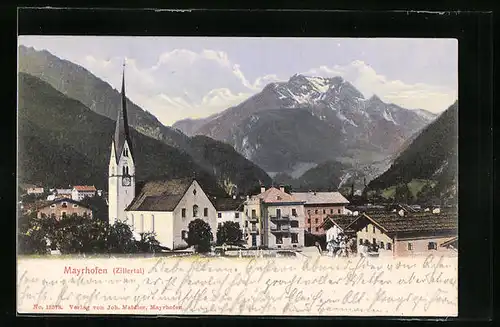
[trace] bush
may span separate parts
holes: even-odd
[[[188,235],[187,242],[189,246],[194,246],[197,253],[205,253],[210,252],[211,248],[211,243],[213,239],[213,235],[209,224],[201,219],[195,219],[189,223],[188,228]]]
[[[145,233],[141,233],[141,240],[136,243],[137,248],[139,252],[144,253],[154,253],[159,252],[161,251],[161,247],[159,242],[156,238],[156,237],[155,233],[147,232]]]

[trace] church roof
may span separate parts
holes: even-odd
[[[130,137],[126,104],[125,85],[125,74],[123,70],[122,80],[121,101],[121,106],[118,112],[116,123],[115,134],[114,136],[115,154],[116,161],[118,162],[124,147],[125,141],[127,142],[132,156],[132,145]]]
[[[192,177],[187,177],[183,178],[170,179],[150,181],[145,183],[140,192],[126,209],[126,211],[173,211],[176,207],[188,189],[195,180],[198,183],[211,202],[215,205],[216,197],[215,197],[212,189],[204,187],[203,183]]]
[[[180,178],[178,179],[160,180],[147,182],[142,188],[140,194],[136,196],[126,210],[127,211],[173,211],[184,195],[194,179],[192,178]]]

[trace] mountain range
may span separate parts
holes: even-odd
[[[373,180],[368,185],[368,190],[378,190],[385,189],[402,184],[406,184],[418,179],[432,182],[428,188],[420,195],[428,199],[432,198],[436,201],[455,201],[457,196],[458,168],[458,101],[448,108],[434,121],[422,130],[404,150],[398,156],[388,170]]]
[[[385,170],[390,163],[386,158],[398,151],[405,141],[435,119],[436,115],[425,110],[409,110],[396,105],[383,102],[379,97],[373,96],[367,99],[352,84],[340,77],[326,78],[305,76],[298,73],[285,82],[270,83],[261,91],[240,104],[215,115],[199,120],[189,119],[176,122],[173,127],[188,135],[204,135],[231,144],[240,153],[257,164],[272,176],[277,173],[286,173],[293,176],[304,166],[314,167],[326,161],[337,161],[362,170],[376,161],[382,163],[371,175],[375,175]]]
[[[172,127],[165,126],[154,116],[127,99],[129,123],[133,129],[133,140],[140,151],[138,161],[138,179],[148,179],[165,176],[182,177],[195,174],[218,186],[226,192],[236,191],[242,193],[257,189],[260,184],[287,184],[298,190],[333,190],[350,187],[352,182],[361,189],[368,180],[370,189],[383,189],[414,178],[439,178],[453,172],[452,154],[445,160],[431,160],[434,166],[421,169],[430,172],[435,168],[434,174],[423,173],[414,168],[409,154],[425,151],[427,146],[437,147],[422,139],[433,139],[429,135],[449,138],[453,142],[453,135],[442,135],[431,130],[451,119],[449,114],[437,115],[421,109],[410,110],[383,101],[376,96],[365,98],[352,84],[340,77],[324,78],[296,74],[287,81],[268,84],[263,90],[239,104],[214,115],[201,119],[187,119],[176,122]],[[19,126],[21,151],[19,155],[20,177],[25,182],[47,182],[70,184],[87,181],[105,189],[110,141],[121,98],[119,92],[84,68],[69,61],[63,60],[47,52],[19,46]],[[450,183],[443,178],[442,186]]]
[[[149,176],[148,170],[156,171],[155,168],[145,167],[159,165],[158,169],[161,170],[161,165],[172,159],[167,157],[173,152],[183,158],[176,161],[178,166],[183,168],[168,167],[172,169],[180,169],[200,171],[213,176],[217,182],[228,191],[246,192],[262,183],[270,185],[271,179],[262,169],[236,152],[232,147],[207,137],[191,138],[173,128],[163,125],[155,117],[127,99],[129,125],[135,130],[141,143],[136,147],[143,148],[142,142],[151,143],[157,140],[158,150],[150,148],[151,152],[159,152],[155,162],[145,161],[143,166],[138,169],[138,175],[142,168],[145,172],[144,179]],[[101,126],[97,120],[112,122],[116,120],[121,97],[119,92],[84,68],[69,61],[63,60],[46,51],[40,51],[20,45],[19,50],[19,71],[28,75],[20,75],[19,84],[20,91],[26,87],[25,83],[30,81],[32,94],[20,93],[20,112],[22,103],[39,102],[40,106],[45,103],[47,94],[51,94],[51,101],[62,102],[76,99],[79,107],[87,109],[84,116],[94,113],[92,122],[96,123],[91,130],[107,129],[103,133],[113,131],[115,127]],[[105,138],[102,145],[106,150],[98,159],[92,158],[93,152],[83,148],[83,156],[90,161],[103,161],[107,167],[111,138]],[[52,124],[48,120],[43,127],[49,132],[60,130],[64,126],[59,126],[56,119]],[[33,138],[32,142],[42,143],[46,147],[59,146],[52,140]],[[51,167],[37,169],[34,165],[27,174],[35,174],[39,171],[49,172]],[[81,155],[68,153],[59,155],[73,158]],[[36,116],[32,116],[31,124],[41,124],[37,121]],[[19,115],[20,125],[25,124],[24,117]],[[29,76],[35,77],[44,83],[36,83]],[[144,152],[143,155],[150,157],[156,155]],[[43,108],[50,114],[51,107]],[[107,170],[96,170],[105,175]],[[100,185],[101,176],[95,182]],[[39,111],[32,109],[34,115]],[[32,135],[39,135],[38,130]],[[74,138],[70,137],[71,142],[75,142]],[[211,148],[212,152],[205,150]],[[58,96],[53,95],[57,92]]]

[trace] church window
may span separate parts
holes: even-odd
[[[186,216],[186,208],[182,208],[181,212],[182,218],[185,218]]]
[[[183,240],[187,240],[188,238],[188,231],[184,230],[182,231],[181,232],[181,237]]]
[[[204,208],[204,217],[208,217],[208,208]]]
[[[139,232],[141,232],[141,234],[144,230],[144,218],[143,214],[140,215],[139,228]]]
[[[155,216],[153,215],[151,215],[151,230],[152,232],[156,231],[154,230],[155,220]]]
[[[222,213],[220,212],[217,213],[218,218],[222,218]]]
[[[123,172],[123,175],[128,175],[129,173],[129,171],[128,166],[123,166],[123,170],[122,168]]]
[[[131,225],[134,229],[135,228],[134,223],[134,216],[135,215],[131,214]]]
[[[238,219],[239,217],[239,212],[235,212],[235,218]]]
[[[125,147],[123,153],[124,157],[128,157],[128,149],[126,148]]]
[[[193,217],[198,217],[198,207],[199,206],[195,205],[193,207]]]

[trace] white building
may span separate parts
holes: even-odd
[[[125,222],[129,224],[137,233],[154,232],[161,245],[170,249],[176,249],[188,247],[186,241],[188,233],[188,226],[191,221],[197,219],[202,219],[210,225],[215,242],[217,227],[217,212],[211,199],[204,191],[198,182],[192,178],[183,178],[160,181],[152,181],[146,183],[139,194],[125,210]]]
[[[73,187],[72,191],[71,198],[76,201],[81,201],[85,198],[87,197],[91,197],[95,196],[97,190],[96,190],[95,186],[79,185]]]
[[[232,198],[215,198],[215,205],[217,213],[217,223],[218,227],[222,225],[225,222],[229,221],[237,223],[242,231],[244,231],[244,200],[234,197]]]
[[[27,194],[31,194],[40,195],[44,193],[44,188],[42,187],[31,187],[27,188]]]
[[[108,199],[109,223],[112,224],[116,221],[125,221],[125,210],[130,204],[135,196],[135,188],[136,184],[135,177],[135,164],[129,130],[127,114],[125,89],[124,78],[124,73],[122,77],[121,103],[121,107],[118,113],[114,137],[111,143],[111,152],[108,170]]]

